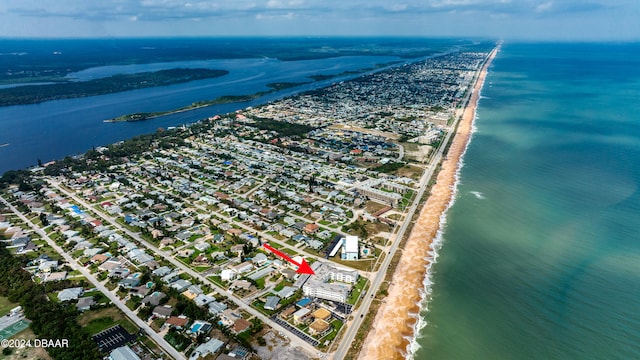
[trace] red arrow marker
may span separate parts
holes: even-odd
[[[303,257],[301,264],[296,262],[286,254],[276,249],[265,243],[263,246],[268,250],[272,252],[276,255],[281,257],[285,260],[289,262],[298,267],[296,271],[297,273],[314,275],[315,273]]]

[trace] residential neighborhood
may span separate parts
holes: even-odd
[[[24,268],[35,284],[43,284],[50,302],[74,304],[78,323],[91,331],[92,339],[103,355],[113,359],[202,358],[256,359],[270,352],[293,351],[295,358],[324,358],[362,311],[361,299],[382,294],[372,287],[375,276],[385,273],[404,231],[429,184],[427,170],[434,167],[432,156],[452,127],[475,74],[487,56],[485,52],[458,52],[446,54],[332,85],[327,88],[222,115],[216,115],[189,126],[158,130],[156,134],[92,149],[87,154],[29,169],[29,182],[5,184],[0,193],[0,234],[2,243],[14,255],[29,259]],[[314,274],[301,274],[299,264],[309,263]]]

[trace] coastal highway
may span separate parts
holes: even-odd
[[[336,350],[332,357],[335,360],[343,359],[349,350],[358,330],[362,325],[365,315],[369,313],[369,309],[374,298],[385,278],[390,263],[396,252],[403,237],[409,226],[428,185],[434,174],[436,168],[442,159],[449,143],[462,116],[463,113],[455,117],[455,121],[451,126],[451,131],[448,131],[444,139],[441,143],[422,176],[419,183],[419,190],[411,205],[404,221],[400,227],[392,244],[388,253],[378,271],[372,279],[370,288],[366,293],[358,309],[353,315],[353,321],[349,325]],[[465,111],[472,93],[474,91],[478,76],[474,80],[470,85],[470,90],[465,100]],[[483,67],[476,73],[479,74],[485,68]]]
[[[435,171],[437,164],[441,161],[446,145],[450,139],[452,131],[450,131],[440,146],[429,166],[421,178],[418,193],[409,209],[406,217],[399,229],[388,253],[378,271],[372,279],[371,284],[362,301],[358,309],[353,315],[353,321],[348,327],[336,351],[333,355],[333,359],[343,359],[350,348],[353,340],[364,319],[364,315],[368,314],[370,306],[384,279],[391,261],[395,254],[404,235],[407,230],[418,207],[419,202],[426,190],[427,186]],[[457,119],[456,122],[452,128],[457,124]]]
[[[79,266],[75,260],[66,252],[61,248],[39,227],[34,224],[28,219],[17,209],[7,202],[4,198],[0,197],[0,200],[26,224],[28,225],[37,233],[57,252],[63,257],[70,267],[79,272],[108,298],[114,304],[141,329],[145,331],[148,336],[168,354],[175,359],[185,359],[185,356],[179,352],[168,343],[134,313],[114,294],[110,291],[101,283],[83,266]]]
[[[51,185],[82,206],[92,211],[121,231],[137,241],[141,245],[145,247],[153,253],[162,257],[173,265],[194,278],[199,280],[208,285],[232,301],[239,307],[250,314],[260,319],[264,324],[269,326],[275,330],[284,334],[291,334],[288,330],[281,326],[250,306],[232,293],[220,287],[216,284],[176,259],[162,251],[142,238],[141,236],[118,223],[113,217],[103,212],[92,206],[82,199],[64,188],[57,182],[47,179]],[[312,345],[293,335],[288,337],[293,345],[301,347],[310,354],[316,354],[317,350]],[[153,330],[150,331],[155,334]]]

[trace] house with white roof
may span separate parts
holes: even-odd
[[[59,301],[63,301],[76,300],[84,293],[84,289],[81,287],[73,287],[75,288],[71,288],[65,289],[60,291],[57,296],[59,300]]]

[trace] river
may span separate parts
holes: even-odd
[[[354,75],[338,77],[323,81],[313,82],[307,76],[320,74],[333,75],[345,72],[373,68],[377,65],[400,60],[394,56],[343,56],[325,59],[286,61],[270,58],[202,60],[97,67],[70,74],[70,79],[87,80],[122,73],[158,70],[181,67],[220,69],[229,71],[228,75],[218,78],[202,80],[168,86],[148,88],[90,97],[50,101],[38,104],[13,106],[0,108],[0,172],[36,165],[39,158],[43,162],[83,153],[94,146],[106,145],[141,134],[153,132],[160,127],[177,126],[194,122],[207,117],[261,104],[308,90],[323,87],[337,81],[353,78]],[[272,93],[248,102],[224,104],[174,114],[146,121],[136,122],[104,123],[103,120],[130,113],[164,111],[186,106],[196,101],[209,100],[226,95],[241,95],[252,94],[270,89],[265,85],[276,82],[311,82],[313,83]]]

